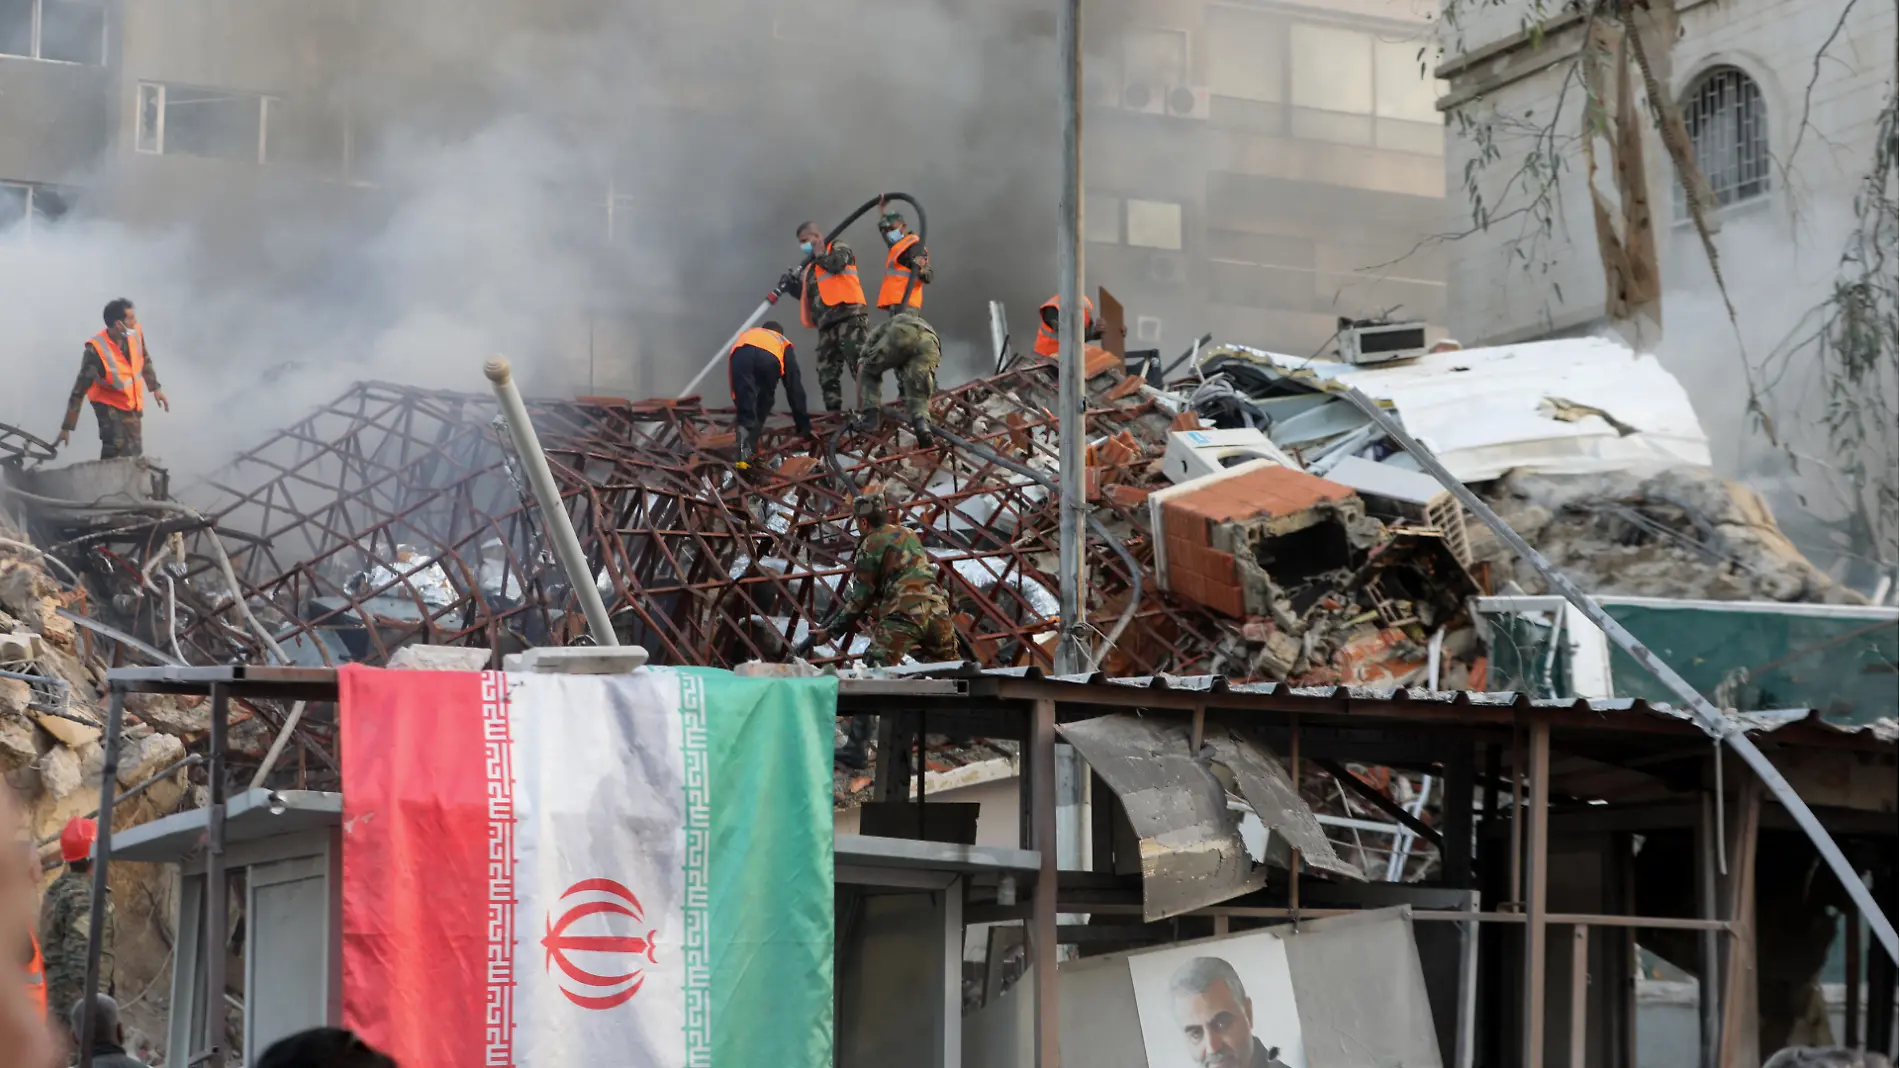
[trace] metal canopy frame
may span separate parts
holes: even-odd
[[[1744,910],[1761,810],[1761,792],[1745,788],[1733,845],[1735,860],[1727,916],[1664,917],[1551,913],[1547,907],[1552,737],[1622,739],[1654,753],[1657,737],[1704,738],[1697,725],[1668,709],[1639,702],[1534,701],[1521,695],[1448,694],[1226,685],[1222,680],[1170,679],[1104,680],[1100,676],[1048,677],[1036,671],[977,671],[938,664],[896,674],[840,677],[838,715],[879,714],[896,728],[895,737],[921,737],[926,720],[938,730],[953,722],[976,728],[1004,725],[1023,743],[1020,850],[969,856],[973,895],[986,874],[1020,873],[1034,884],[1027,901],[1007,905],[972,899],[964,920],[1026,920],[1032,959],[1054,960],[1064,936],[1056,918],[1062,913],[1140,914],[1140,888],[1113,874],[1111,822],[1097,813],[1095,872],[1056,871],[1056,723],[1130,709],[1169,710],[1202,720],[1209,714],[1270,731],[1287,731],[1297,781],[1301,735],[1357,737],[1424,732],[1448,750],[1486,745],[1513,753],[1510,798],[1527,788],[1523,818],[1506,821],[1512,836],[1510,885],[1521,891],[1491,910],[1415,910],[1415,920],[1463,924],[1469,938],[1482,925],[1524,927],[1523,1058],[1527,1068],[1542,1066],[1548,930],[1652,928],[1699,930],[1728,940],[1723,1006],[1737,1006],[1742,983],[1751,980],[1754,930]],[[225,805],[224,721],[232,699],[335,701],[339,685],[334,668],[239,666],[128,668],[112,670],[100,811],[110,812],[115,799],[118,742],[127,693],[199,694],[211,697],[211,804],[206,814],[207,872],[213,886],[221,882]],[[1300,906],[1301,867],[1296,857],[1284,897],[1268,892],[1199,909],[1187,915],[1213,917],[1218,931],[1233,917],[1300,920],[1353,910]],[[1777,743],[1892,752],[1891,743],[1814,724],[1793,724],[1773,731]],[[885,749],[890,766],[879,777],[883,800],[907,797],[910,778],[923,779],[906,745]],[[1060,1010],[1054,969],[1038,969],[1036,1013],[1042,1033],[1056,1035]],[[1705,1015],[1726,1057],[1740,1038],[1735,1013],[1705,1005]],[[1572,1064],[1581,1068],[1588,1002],[1574,997],[1570,1009]],[[103,883],[112,848],[110,820],[102,820],[95,885]],[[1587,966],[1586,937],[1568,937],[1573,976]],[[223,985],[221,954],[207,954],[207,984]],[[202,1062],[221,1067],[223,1052],[207,1042]],[[97,987],[98,945],[89,956],[89,990]],[[1472,1064],[1473,1044],[1465,1039],[1457,1052],[1460,1066]],[[224,929],[221,915],[207,916],[206,938]],[[207,908],[221,913],[219,895],[207,894]]]

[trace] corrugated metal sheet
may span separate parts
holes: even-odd
[[[984,668],[972,663],[935,663],[866,670],[855,677],[898,678],[999,678],[1052,681],[1081,687],[1100,686],[1236,696],[1254,695],[1311,702],[1316,705],[1347,700],[1389,702],[1450,709],[1459,706],[1593,712],[1606,717],[1647,716],[1694,725],[1694,716],[1671,705],[1635,698],[1597,699],[1538,699],[1519,692],[1435,691],[1423,688],[1384,689],[1371,687],[1331,686],[1300,687],[1271,682],[1234,682],[1221,675],[1108,677],[1100,673],[1065,675],[1046,674],[1034,667]],[[1900,743],[1900,723],[1890,719],[1857,726],[1845,726],[1826,721],[1814,709],[1729,714],[1736,726],[1755,736],[1801,725],[1840,735],[1869,737],[1886,744]]]

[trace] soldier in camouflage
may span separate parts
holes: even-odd
[[[803,265],[780,278],[781,291],[799,296],[802,323],[817,330],[818,336],[814,351],[820,389],[827,412],[841,412],[843,404],[843,371],[848,367],[854,378],[858,374],[868,322],[868,311],[859,286],[855,299],[831,303],[821,299],[817,277],[819,270],[833,276],[850,275],[852,287],[857,287],[857,260],[852,248],[841,242],[826,243],[816,223],[807,221],[799,226],[797,237],[806,258]]]
[[[828,622],[813,632],[812,639],[822,645],[834,634],[846,635],[860,618],[871,615],[866,662],[873,666],[892,666],[910,654],[927,663],[960,659],[946,595],[938,581],[936,568],[914,532],[888,520],[889,504],[882,488],[870,488],[854,501],[853,512],[864,536],[853,562],[851,577],[838,610]],[[850,725],[847,744],[837,758],[848,766],[864,767],[871,717],[855,716]]]
[[[61,832],[60,843],[66,870],[47,888],[42,902],[39,927],[49,1007],[54,1014],[61,1014],[80,1000],[85,980],[91,923],[92,876],[91,858],[98,828],[93,820],[75,816]],[[107,899],[101,941],[100,992],[110,993],[113,987],[115,918],[112,902]]]
[[[881,401],[882,379],[885,371],[895,372],[901,397],[920,444],[930,445],[932,440],[927,421],[929,400],[935,392],[936,372],[941,360],[940,340],[934,330],[916,311],[905,309],[871,330],[866,346],[866,357],[858,379],[860,417],[867,422],[874,422]]]

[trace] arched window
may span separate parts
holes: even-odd
[[[1709,69],[1697,78],[1683,98],[1682,111],[1697,163],[1721,206],[1765,195],[1769,190],[1770,166],[1766,110],[1758,84],[1741,70],[1726,66]]]

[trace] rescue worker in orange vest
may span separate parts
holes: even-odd
[[[742,333],[729,354],[729,379],[736,414],[735,423],[740,469],[756,461],[763,426],[773,406],[774,395],[779,384],[783,383],[798,432],[810,437],[812,430],[799,369],[792,344],[783,334],[779,323],[767,320],[761,326]]]
[[[1036,339],[1034,343],[1034,352],[1039,355],[1054,358],[1059,354],[1058,320],[1059,316],[1059,295],[1050,297],[1040,308]],[[1083,299],[1084,342],[1099,341],[1103,333],[1094,318],[1095,311],[1091,300],[1085,295]]]
[[[131,300],[120,297],[104,306],[105,329],[86,342],[78,375],[55,446],[65,446],[77,424],[81,402],[90,399],[99,425],[102,459],[142,456],[142,418],[146,392],[167,412],[170,405],[159,384]]]
[[[888,247],[884,276],[879,291],[877,307],[882,310],[892,310],[906,304],[913,309],[922,308],[923,288],[933,280],[928,253],[917,235],[908,232],[907,224],[899,212],[892,210],[881,215],[879,226]]]
[[[816,222],[807,221],[799,225],[797,235],[805,260],[780,278],[779,290],[799,297],[801,324],[817,330],[816,361],[820,389],[827,412],[839,412],[843,405],[842,373],[847,366],[856,381],[869,315],[854,252],[842,242],[827,243]]]

